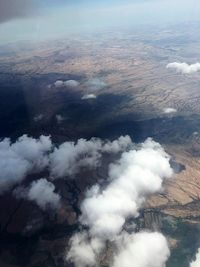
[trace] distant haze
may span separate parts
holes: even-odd
[[[21,17],[25,17],[31,15],[36,6],[33,0],[0,0],[0,23],[4,22]],[[36,1],[35,2],[36,4]]]
[[[30,39],[36,41],[42,40],[49,37],[54,38],[65,36],[70,33],[81,31],[96,30],[100,28],[126,26],[159,24],[182,22],[187,22],[199,20],[200,3],[196,0],[124,0],[115,0],[102,1],[98,0],[94,1],[88,0],[66,1],[60,0],[56,1],[48,0],[41,1],[23,0],[0,0],[0,26],[1,42],[5,42]]]

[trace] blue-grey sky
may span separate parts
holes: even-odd
[[[93,30],[106,27],[119,26],[149,25],[182,22],[187,22],[200,19],[200,0],[0,0],[0,42],[11,42],[19,40],[42,40],[48,38],[55,38],[68,36],[70,34],[82,31]]]

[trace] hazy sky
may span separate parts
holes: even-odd
[[[189,22],[195,20],[199,20],[200,16],[200,0],[40,0],[0,0],[0,42],[31,39],[36,41],[44,39],[49,37],[54,38],[66,36],[74,32],[94,30],[104,27],[119,26],[129,26],[150,24],[160,24],[182,22]]]

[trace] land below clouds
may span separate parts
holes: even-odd
[[[75,79],[81,82],[81,77],[67,75],[53,74],[29,77],[23,77],[11,79],[11,74],[7,74],[0,82],[2,89],[0,93],[1,104],[1,118],[2,126],[0,131],[1,137],[10,137],[13,141],[24,133],[37,137],[43,134],[51,135],[54,142],[58,144],[70,140],[76,140],[81,137],[89,139],[94,136],[112,140],[121,135],[130,135],[135,142],[142,142],[149,136],[163,144],[174,157],[175,161],[172,161],[172,165],[175,169],[178,177],[187,170],[187,165],[181,157],[184,153],[175,151],[172,147],[180,147],[194,158],[199,156],[197,146],[199,144],[198,133],[200,117],[195,114],[186,116],[162,114],[153,118],[144,119],[133,111],[127,114],[121,108],[130,101],[130,96],[117,94],[106,93],[100,94],[96,100],[92,99],[85,101],[81,100],[82,90],[66,88],[48,88],[48,85],[59,79]],[[105,176],[109,159],[105,159],[103,171],[91,172],[79,174],[79,179],[72,181],[58,181],[54,184],[59,190],[63,187],[62,197],[66,199],[67,207],[63,214],[57,215],[42,212],[34,205],[23,200],[16,201],[11,194],[7,194],[1,198],[2,209],[7,205],[6,214],[1,214],[1,237],[3,241],[1,248],[3,253],[11,253],[12,248],[21,244],[20,250],[16,250],[12,257],[11,263],[15,262],[20,266],[25,266],[30,263],[30,257],[39,263],[45,256],[45,264],[49,265],[52,260],[52,266],[63,265],[63,248],[66,241],[78,226],[76,219],[79,213],[79,205],[81,196],[80,192],[84,192],[85,188],[94,183],[94,179],[100,179]],[[165,234],[170,237],[173,255],[167,265],[175,267],[177,256],[181,265],[187,267],[199,244],[199,240],[196,233],[199,231],[197,210],[199,206],[198,198],[193,197],[189,203],[177,203],[176,192],[170,198],[166,192],[159,196],[160,199],[151,199],[137,220],[137,230],[143,229],[160,230]],[[32,231],[25,232],[23,231],[27,218],[32,219],[34,224]],[[184,236],[182,231],[177,229],[185,229],[191,234],[190,239]],[[37,175],[30,175],[25,183],[37,179]],[[59,249],[58,257],[54,255],[54,248]],[[59,113],[63,120],[59,121],[55,118]],[[33,119],[39,114],[43,115],[37,120]],[[46,172],[38,174],[38,177],[45,176]],[[169,190],[175,186],[168,184]],[[86,176],[92,178],[84,180]],[[192,243],[193,249],[189,249]],[[183,246],[189,250],[183,250]],[[39,252],[42,247],[43,253]],[[190,197],[189,191],[186,195]],[[196,222],[191,224],[190,220]],[[44,250],[43,243],[46,246]],[[127,229],[130,227],[128,223]]]
[[[171,72],[165,69],[166,64],[175,60],[187,61],[188,57],[194,63],[199,54],[199,37],[195,29],[191,32],[193,45],[193,52],[188,49],[190,42],[184,41],[188,32],[182,32],[178,27],[172,31],[160,31],[159,35],[153,31],[142,34],[134,33],[119,34],[116,47],[116,40],[111,33],[101,35],[97,37],[80,37],[78,41],[56,41],[56,43],[42,44],[36,47],[23,44],[17,48],[12,44],[2,50],[0,69],[0,119],[1,123],[0,138],[9,137],[14,141],[20,136],[25,133],[36,138],[42,134],[51,135],[54,143],[59,144],[65,141],[76,140],[83,137],[88,139],[94,136],[112,140],[126,134],[130,135],[134,142],[143,142],[147,137],[151,137],[163,145],[166,150],[173,158],[173,164],[177,171],[173,180],[166,182],[164,192],[150,198],[143,208],[137,222],[137,231],[141,229],[160,230],[169,238],[172,254],[167,266],[172,267],[180,266],[187,267],[196,253],[199,243],[199,171],[200,127],[199,104],[199,78],[196,73],[189,77]],[[9,193],[1,198],[2,211],[1,222],[1,247],[0,266],[28,266],[35,267],[42,264],[46,266],[64,266],[63,255],[66,242],[77,228],[77,217],[80,213],[79,206],[86,188],[106,176],[108,162],[114,159],[104,158],[103,169],[92,172],[83,172],[79,175],[78,180],[68,181],[56,181],[54,186],[61,191],[62,197],[66,202],[65,208],[59,215],[43,212],[35,205],[24,200],[16,200]],[[55,87],[56,81],[68,81],[75,80],[79,85],[73,88],[67,86]],[[45,171],[36,175],[29,175],[24,184],[48,175]],[[32,231],[22,232],[27,221],[35,223]],[[177,112],[166,114],[163,110],[171,108]],[[83,96],[92,94],[96,97],[88,98]],[[131,221],[125,228],[132,229]]]

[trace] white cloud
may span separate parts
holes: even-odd
[[[171,107],[167,108],[164,108],[163,111],[165,114],[170,114],[175,113],[178,111],[174,108],[169,108]]]
[[[73,88],[79,86],[80,83],[78,81],[74,80],[68,80],[64,82],[64,85],[68,87],[72,87]]]
[[[100,139],[94,138],[88,141],[84,139],[78,139],[77,143],[73,142],[66,142],[62,144],[57,148],[55,148],[53,152],[50,156],[50,167],[51,173],[53,177],[63,177],[68,175],[70,176],[75,174],[79,172],[81,168],[85,167],[89,168],[93,168],[97,167],[100,163],[100,158],[101,160],[102,153],[116,153],[125,150],[131,143],[130,137],[126,136],[118,139],[112,142],[108,141],[109,142],[104,142]]]
[[[96,99],[97,98],[96,95],[92,94],[85,94],[87,95],[83,95],[81,99],[83,100],[92,99]]]
[[[101,146],[101,141],[95,139],[88,141],[84,139],[80,139],[76,142],[78,143],[72,142],[66,142],[62,144],[57,148],[56,148],[50,156],[51,164],[50,163],[51,174],[55,177],[63,177],[67,175],[72,175],[78,172],[81,167],[94,167],[98,165],[99,159],[101,156],[98,151],[100,150]]]
[[[25,177],[28,173],[33,172],[39,171],[43,169],[48,166],[49,161],[48,154],[52,148],[52,144],[50,138],[46,136],[42,136],[38,139],[34,139],[25,135],[22,136],[14,143],[12,145],[10,139],[5,139],[0,142],[0,193],[1,193],[9,189],[14,185],[20,183]]]
[[[27,195],[27,199],[36,202],[36,203],[40,208],[44,210],[49,206],[54,209],[58,208],[60,203],[60,197],[57,193],[53,192],[55,191],[55,186],[44,178],[36,181],[34,181],[32,182],[28,191]]]
[[[113,141],[106,141],[102,147],[102,151],[104,152],[111,153],[117,153],[121,151],[124,151],[128,148],[132,147],[133,145],[131,138],[127,135],[125,136],[121,136],[117,139]]]
[[[144,232],[133,234],[131,235],[123,233],[118,244],[118,253],[115,255],[113,263],[110,267],[130,267],[134,266],[139,267],[164,267],[167,260],[170,254],[167,242],[165,238],[162,234],[156,232],[152,233]]]
[[[19,184],[28,174],[41,171],[45,168],[49,169],[54,178],[67,176],[68,175],[72,175],[80,171],[81,168],[96,168],[101,162],[102,153],[117,153],[126,150],[131,144],[132,142],[129,136],[121,137],[113,142],[107,141],[105,142],[100,139],[94,138],[88,141],[84,139],[80,139],[76,142],[66,142],[62,144],[57,148],[53,146],[50,137],[42,136],[38,139],[35,139],[24,135],[12,144],[10,140],[6,138],[0,142],[0,194],[12,188],[15,184]],[[57,121],[64,118],[57,117]]]
[[[120,159],[117,162],[110,164],[108,181],[109,181],[108,187],[102,188],[98,185],[93,186],[87,193],[81,205],[81,210],[82,214],[79,219],[81,224],[88,227],[88,235],[91,240],[96,239],[101,240],[105,248],[107,240],[115,242],[120,238],[124,239],[123,227],[127,219],[131,217],[137,217],[139,209],[144,202],[147,196],[162,190],[162,184],[163,180],[172,176],[173,172],[169,164],[170,158],[159,144],[155,142],[151,139],[147,139],[143,144],[131,149],[127,152],[123,152]],[[145,262],[141,260],[135,266],[148,267],[163,267],[169,253],[167,243],[164,237],[159,234],[149,235],[151,234],[130,235],[126,234],[126,247],[120,250],[114,261],[113,266],[118,267],[117,262],[118,257],[122,264],[118,266],[126,266],[123,255],[128,253],[131,258],[131,250],[138,246],[133,244],[138,239],[143,238],[139,243],[140,255],[146,257]],[[96,262],[98,256],[98,252],[94,252],[92,257],[91,266]],[[152,246],[152,241],[160,241],[159,245]],[[70,251],[76,250],[72,241]],[[70,258],[76,264],[76,256]],[[147,244],[143,244],[144,238],[147,238]],[[155,254],[154,260],[152,260],[151,252]],[[79,255],[79,262],[81,262],[80,253]],[[159,247],[166,249],[161,251]],[[152,248],[149,247],[151,243]],[[150,253],[147,252],[149,248]]]
[[[192,65],[186,64],[188,63],[184,63],[172,62],[174,63],[169,63],[167,66],[168,69],[174,69],[179,73],[186,74],[190,74],[194,73],[198,71],[200,71],[200,63],[190,64]]]
[[[89,167],[93,168],[99,165],[101,161],[101,157],[103,153],[117,153],[122,152],[120,159],[109,165],[108,180],[108,185],[101,188],[98,184],[93,186],[87,193],[85,198],[81,205],[81,210],[82,214],[79,219],[82,225],[88,229],[72,236],[69,249],[66,256],[69,261],[73,261],[77,267],[81,267],[94,266],[100,253],[104,250],[107,241],[113,241],[118,247],[118,252],[114,258],[112,267],[118,267],[122,264],[126,265],[125,257],[135,258],[136,264],[140,267],[163,267],[169,253],[166,241],[160,234],[154,233],[152,235],[142,233],[129,235],[123,231],[124,224],[129,217],[137,217],[139,209],[143,204],[148,195],[162,190],[162,183],[164,179],[171,177],[173,172],[169,164],[170,158],[159,144],[150,139],[139,145],[134,146],[129,136],[121,137],[113,141],[103,141],[100,139],[94,138],[88,141],[84,139],[80,139],[76,142],[65,142],[53,150],[53,146],[49,137],[42,136],[38,139],[34,139],[24,135],[12,144],[8,138],[0,142],[0,188],[2,193],[13,185],[22,181],[28,173],[41,170],[48,166],[54,178],[73,174],[79,171],[80,167]],[[35,202],[43,210],[49,207],[57,209],[59,207],[60,197],[55,191],[55,186],[44,178],[33,182],[28,188],[20,187],[14,191],[15,196],[24,198]],[[143,259],[136,259],[134,255],[139,253]],[[120,238],[124,243],[123,247],[118,246]],[[158,241],[149,249],[149,243]],[[153,266],[150,254],[154,257]],[[163,249],[158,251],[158,247]]]
[[[103,244],[101,240],[96,238],[90,239],[87,233],[88,232],[82,232],[74,235],[70,240],[70,249],[67,254],[67,260],[74,262],[75,266],[80,267],[85,267],[94,266],[96,261],[96,254],[99,254],[102,250],[104,245]]]
[[[74,88],[78,86],[79,86],[79,82],[75,80],[65,80],[67,81],[61,80],[57,80],[54,84],[54,85],[56,88],[65,87],[69,87]]]
[[[58,88],[63,87],[64,86],[64,82],[61,80],[57,80],[54,84],[55,87]]]
[[[48,181],[44,177],[40,179],[32,182],[27,188],[20,186],[16,188],[13,192],[13,194],[16,198],[20,199],[21,198],[29,200],[35,202],[41,209],[46,210],[49,206],[53,209],[57,209],[59,207],[60,203],[60,198],[59,194],[55,193],[55,188],[54,184]]]
[[[196,259],[190,263],[190,267],[200,267],[200,250],[199,248],[196,255]]]
[[[81,206],[82,215],[80,219],[81,223],[89,226],[92,235],[111,239],[117,235],[121,231],[125,221],[129,216],[138,216],[138,210],[143,203],[147,195],[160,191],[162,188],[162,183],[165,178],[169,178],[172,174],[172,170],[169,163],[170,159],[161,146],[150,139],[148,139],[141,147],[139,150],[131,150],[128,152],[124,152],[118,162],[110,165],[109,175],[110,183],[104,190],[100,189],[98,185],[92,187]],[[107,224],[104,223],[106,220]]]

